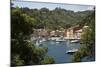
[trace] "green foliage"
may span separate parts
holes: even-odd
[[[45,46],[45,48],[38,48],[31,43],[30,40],[30,35],[33,33],[34,29],[34,25],[36,22],[37,21],[33,18],[32,18],[26,14],[22,12],[22,10],[17,7],[18,8],[12,8],[11,15],[11,65],[14,66],[19,65],[17,66],[22,65],[32,65],[41,64],[41,61],[44,60],[44,56],[45,56],[48,50]],[[52,62],[51,60],[50,64]]]
[[[91,45],[91,41],[92,35],[91,37],[92,33],[92,31],[89,27],[85,29],[84,30],[82,34],[81,39],[82,43],[86,45],[87,47],[90,43]]]
[[[92,13],[85,18],[83,22],[84,22],[83,26],[85,25],[89,25],[87,26],[89,27],[83,28],[83,32],[81,38],[81,44],[82,42],[81,47],[78,52],[77,51],[74,55],[73,61],[80,62],[78,61],[82,61],[80,60],[86,56],[95,56],[95,11],[92,12]],[[86,24],[86,22],[87,22],[87,23]]]
[[[81,47],[78,52],[77,51],[74,55],[74,59],[73,57],[72,60],[74,62],[81,62],[81,60],[82,58],[90,55],[90,49],[89,49],[86,47]]]
[[[50,10],[47,8],[36,9],[22,8],[21,9],[23,12],[24,13],[28,14],[29,16],[34,17],[37,21],[35,25],[33,26],[36,28],[43,28],[56,30],[62,28],[60,27],[64,28],[68,28],[72,26],[73,25],[82,24],[82,22],[81,22],[83,19],[84,18],[89,14],[94,11],[90,11],[76,12],[68,10],[67,10],[60,8],[56,7],[58,8],[53,9],[55,10]]]
[[[53,64],[54,63],[54,59],[51,57],[47,56],[44,58],[45,59],[41,61],[41,64]]]
[[[15,66],[15,64],[18,65],[24,65],[24,60],[20,60],[20,59],[19,55],[14,55],[13,59],[11,63],[11,64]]]
[[[33,28],[32,30],[33,26],[34,22],[35,24],[35,19],[30,17],[26,14],[23,14],[19,8],[15,8],[17,9],[12,9],[11,16],[12,16],[11,21],[11,28],[12,38],[18,38],[16,37],[20,38],[24,38],[28,36],[27,35],[31,34],[33,32]],[[20,37],[20,36],[24,36],[25,37]]]

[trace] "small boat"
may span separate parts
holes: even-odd
[[[49,38],[49,40],[55,41],[57,38],[56,37],[53,37]]]
[[[67,40],[65,40],[56,40],[56,42],[63,42]]]
[[[80,41],[78,40],[72,40],[71,43],[78,43]]]
[[[56,42],[62,42],[66,41],[66,40],[62,38],[58,38],[57,40],[56,38]]]
[[[56,43],[61,43],[57,41],[56,41]]]
[[[67,54],[72,54],[78,51],[78,49],[74,49],[66,51]]]

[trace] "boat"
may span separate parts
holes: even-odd
[[[72,54],[78,51],[78,49],[74,49],[66,51],[67,54]]]
[[[56,41],[57,44],[61,42]]]
[[[58,39],[60,40],[56,40],[56,42],[63,42],[67,40],[62,40]]]
[[[72,40],[71,43],[78,43],[80,41],[78,40]]]
[[[53,37],[49,38],[49,40],[55,41],[57,38],[58,37]]]
[[[66,41],[64,38],[60,37],[57,39],[56,38],[56,42],[62,42]]]

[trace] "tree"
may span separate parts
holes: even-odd
[[[83,22],[84,22],[83,26],[88,25],[86,28],[83,28],[83,32],[81,38],[81,44],[82,42],[81,47],[78,52],[77,51],[74,55],[73,61],[74,61],[78,62],[82,60],[82,58],[87,57],[85,56],[91,57],[95,57],[95,11],[94,11],[86,17]],[[87,22],[87,23],[86,24],[86,22]],[[95,60],[95,59],[94,58],[94,60]]]
[[[47,48],[36,48],[36,47],[30,40],[30,36],[34,31],[34,24],[36,23],[36,19],[34,18],[32,18],[26,14],[22,12],[20,8],[16,7],[18,8],[12,8],[11,15],[11,64],[12,66],[21,65],[29,65],[36,64],[34,65],[39,64],[41,64],[41,62],[44,58],[44,56],[45,56],[47,52]],[[49,63],[51,63],[50,61]]]
[[[55,62],[53,58],[48,56],[44,58],[45,59],[41,61],[41,64],[53,64]]]

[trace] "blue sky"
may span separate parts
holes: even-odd
[[[76,12],[79,11],[92,10],[93,10],[93,7],[95,6],[91,5],[79,5],[65,4],[53,3],[49,3],[39,2],[35,2],[21,1],[13,1],[11,2],[15,4],[12,6],[17,7],[15,6],[22,7],[27,7],[33,9],[35,8],[40,9],[44,7],[49,9],[52,10],[56,8],[56,7],[60,7],[65,9],[68,10],[72,10]]]

